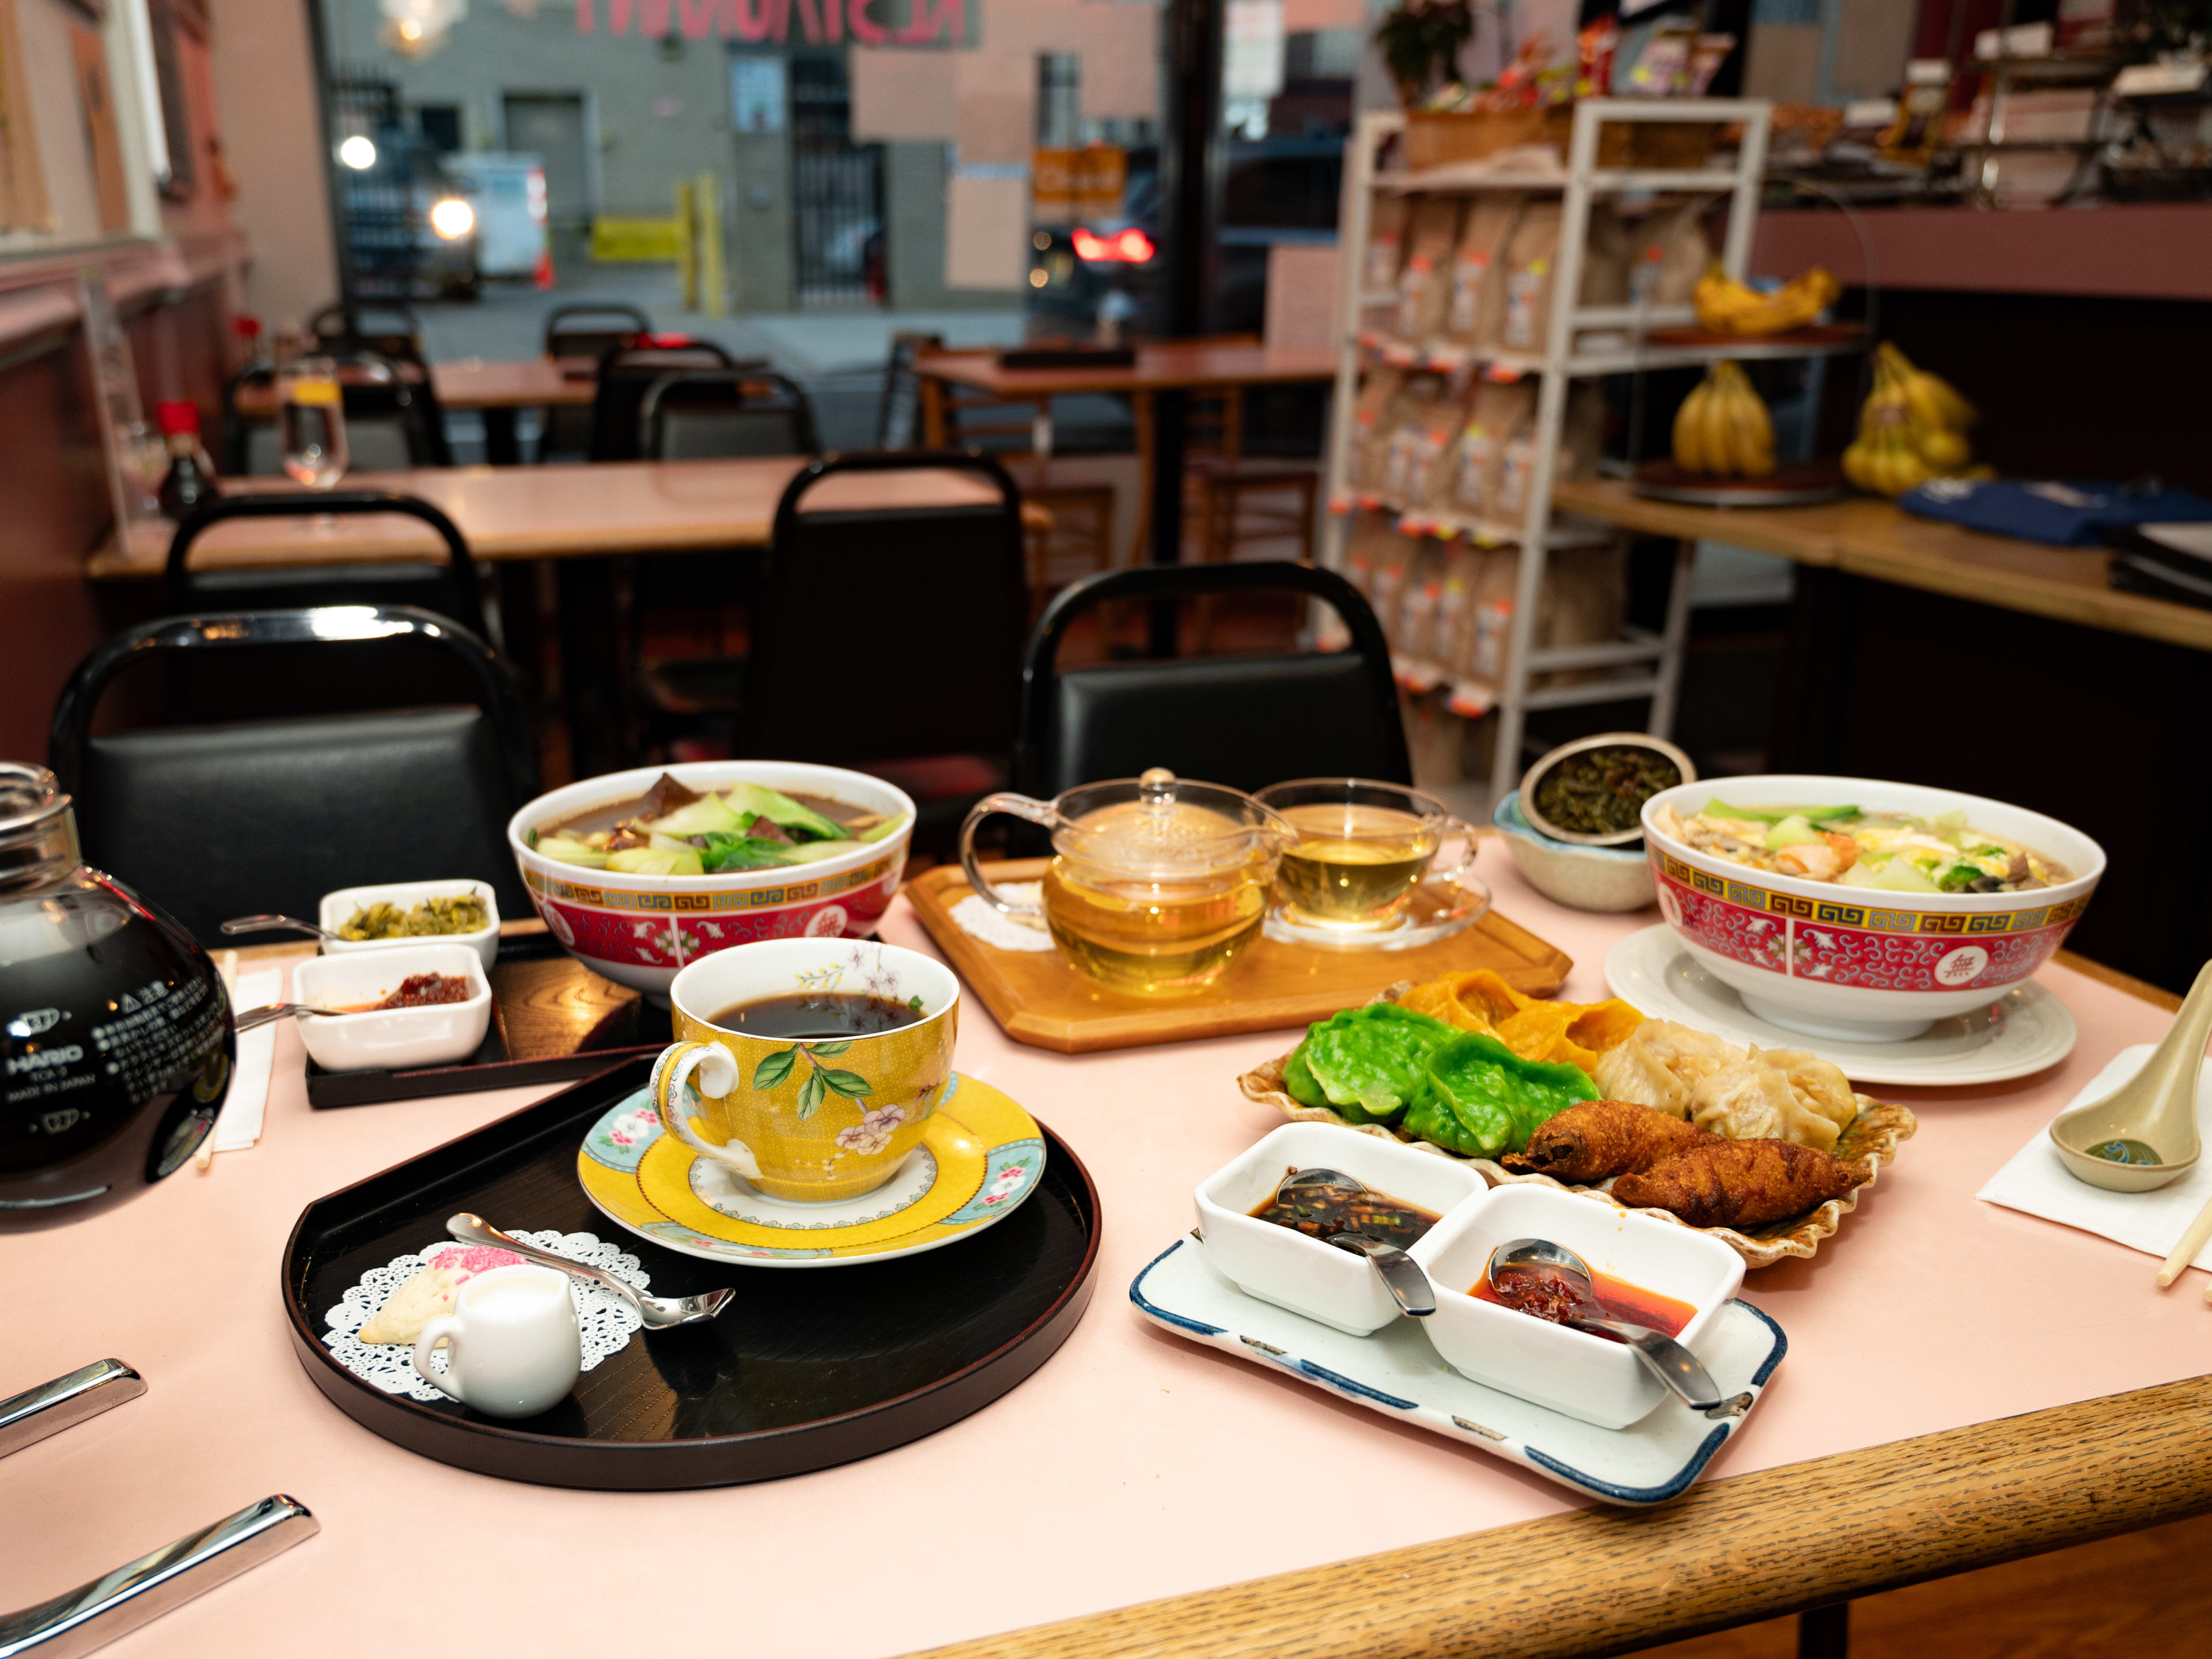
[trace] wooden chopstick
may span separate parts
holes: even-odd
[[[2161,1288],[2168,1287],[2192,1261],[2209,1240],[2212,1240],[2212,1200],[2209,1200],[2192,1220],[2161,1267],[2157,1276],[2157,1284]],[[2212,1302],[2212,1290],[2208,1290],[2207,1300]]]

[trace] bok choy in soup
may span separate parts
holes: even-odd
[[[532,834],[535,851],[565,864],[628,874],[688,876],[800,865],[839,856],[887,837],[906,821],[904,815],[888,816],[827,798],[787,794],[755,783],[734,782],[707,793],[693,791],[665,772],[642,797],[589,811]]]
[[[1964,811],[1923,817],[1902,813],[1867,811],[1854,805],[1739,807],[1715,798],[1693,814],[1683,816],[1665,806],[1654,812],[1658,830],[1698,851],[1762,871],[1840,885],[1908,893],[2011,893],[2057,884],[2071,878],[2061,865],[1999,836],[1972,826]]]

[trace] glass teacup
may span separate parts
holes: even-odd
[[[1334,778],[1299,780],[1270,786],[1255,797],[1289,823],[1297,837],[1283,853],[1275,878],[1275,918],[1291,936],[1325,942],[1340,935],[1344,943],[1384,942],[1377,936],[1416,932],[1425,940],[1465,926],[1487,908],[1488,894],[1472,877],[1476,833],[1434,796],[1405,786],[1370,780]],[[1462,848],[1457,861],[1441,870],[1435,866],[1440,849],[1456,840]]]

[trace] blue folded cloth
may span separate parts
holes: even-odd
[[[1986,532],[2061,546],[2100,546],[2106,531],[2147,522],[2212,520],[2212,502],[2185,490],[2126,487],[2087,481],[1989,482],[1935,479],[1901,495],[1896,504],[1909,513]]]

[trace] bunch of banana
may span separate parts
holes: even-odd
[[[1826,269],[1815,265],[1774,293],[1763,293],[1725,276],[1716,263],[1695,285],[1692,301],[1701,326],[1713,331],[1736,335],[1770,335],[1805,327],[1840,295],[1842,284]]]
[[[1876,348],[1875,386],[1862,410],[1857,436],[1842,456],[1844,475],[1858,488],[1893,498],[1936,477],[1957,476],[1968,471],[1972,453],[1963,430],[1978,417],[1973,407],[1942,379],[1913,366],[1894,345],[1886,343]]]
[[[1675,465],[1686,472],[1724,476],[1763,477],[1775,471],[1774,436],[1769,412],[1736,362],[1718,361],[1680,405],[1673,429],[1673,451]]]

